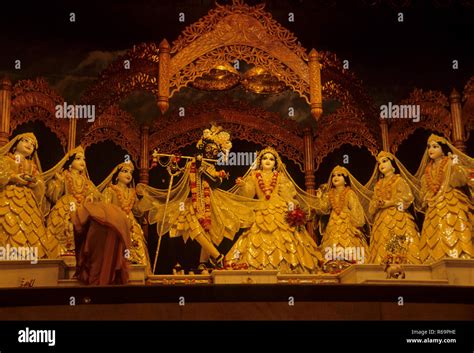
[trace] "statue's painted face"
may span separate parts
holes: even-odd
[[[33,142],[30,138],[24,137],[20,139],[20,140],[17,144],[15,149],[15,153],[18,153],[26,157],[29,157],[34,151],[35,147],[34,140]]]
[[[84,170],[86,166],[85,160],[85,156],[81,153],[77,153],[75,157],[75,158],[71,164],[71,169],[74,169],[80,172],[84,171]]]
[[[382,157],[379,161],[379,171],[384,175],[385,175],[391,171],[395,170],[394,169],[394,168],[391,161],[388,157]]]
[[[276,161],[275,160],[275,155],[274,157],[272,153],[265,153],[261,158],[261,168],[266,171],[269,170],[273,170],[273,169],[275,166]]]
[[[427,146],[428,150],[428,153],[430,158],[435,160],[443,156],[445,156],[441,147],[437,142],[433,141],[430,142],[429,141]]]
[[[344,186],[345,184],[344,175],[340,172],[334,172],[331,179],[332,183],[335,186],[333,187]]]
[[[215,158],[218,156],[219,152],[219,150],[216,144],[212,143],[207,143],[209,144],[206,144],[204,152],[205,156],[209,158]]]
[[[132,168],[128,167],[122,167],[117,177],[118,182],[120,182],[127,185],[132,181],[132,172],[133,174]]]

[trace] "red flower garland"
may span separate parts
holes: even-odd
[[[211,216],[210,193],[210,188],[209,184],[205,181],[203,181],[204,210],[204,216],[202,210],[199,209],[197,191],[197,184],[196,180],[197,176],[197,172],[196,167],[194,162],[192,162],[190,170],[190,176],[191,198],[193,207],[195,211],[198,215],[198,219],[201,225],[205,231],[210,231],[211,225]]]
[[[256,173],[256,176],[259,187],[265,195],[266,200],[269,200],[274,189],[277,183],[278,173],[279,172],[275,171],[274,170],[271,182],[269,187],[266,187],[261,173],[259,172]]]
[[[435,194],[439,191],[444,180],[445,176],[444,174],[446,165],[450,157],[444,157],[442,161],[435,167],[433,161],[430,162],[425,170],[425,174],[426,182],[431,191]],[[432,168],[434,170],[435,180],[433,180],[431,173]]]

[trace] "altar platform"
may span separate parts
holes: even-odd
[[[348,284],[421,285],[441,285],[474,286],[474,260],[445,259],[429,265],[402,265],[406,275],[405,279],[386,279],[386,274],[382,265],[370,264],[356,264],[336,274],[323,273],[319,274],[281,274],[276,271],[216,270],[207,275],[184,274],[178,275],[153,275],[147,277],[144,266],[134,265],[130,266],[130,274],[129,285],[148,285],[152,286],[212,284],[216,285],[247,284],[259,285],[263,284],[288,285],[315,284]],[[82,285],[74,278],[75,264],[73,257],[55,260],[40,260],[36,263],[31,263],[27,261],[0,261],[0,288],[37,287],[77,287]]]
[[[146,278],[144,267],[132,266],[129,285],[115,286],[83,286],[73,278],[73,264],[60,260],[44,260],[34,264],[8,261],[0,263],[0,320],[474,320],[474,260],[458,260],[446,259],[431,265],[405,265],[406,279],[386,279],[382,265],[354,265],[338,274],[300,275],[284,275],[271,271],[215,271],[208,275],[156,275]]]

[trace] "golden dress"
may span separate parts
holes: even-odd
[[[334,187],[323,194],[320,200],[319,208],[323,214],[329,214],[329,219],[325,229],[322,230],[322,241],[320,247],[323,253],[336,248],[341,247],[345,249],[352,248],[364,249],[364,257],[368,258],[368,247],[367,242],[363,233],[360,229],[366,223],[364,210],[355,192],[350,187],[346,186],[339,193]]]
[[[226,256],[226,261],[230,264],[247,264],[249,269],[278,270],[282,273],[316,273],[319,268],[318,260],[323,260],[315,242],[311,237],[304,226],[296,227],[290,226],[285,219],[290,202],[297,206],[295,198],[296,192],[294,185],[284,174],[276,171],[268,173],[261,171],[252,171],[243,179],[242,184],[238,190],[238,194],[251,198],[257,197],[260,201],[259,205],[255,207],[255,221],[252,226],[241,235]],[[271,194],[265,194],[264,189],[272,190]]]
[[[8,244],[17,247],[38,247],[38,258],[55,257],[54,249],[56,248],[54,240],[47,238],[43,222],[43,214],[41,208],[41,204],[44,194],[44,183],[33,160],[21,158],[17,164],[17,157],[9,153],[0,157],[0,246],[4,247]],[[10,175],[26,173],[35,177],[38,179],[37,185],[34,187],[9,184]]]
[[[48,236],[51,236],[58,240],[59,246],[59,255],[73,255],[75,250],[73,224],[71,220],[71,214],[77,210],[87,200],[92,201],[95,194],[98,200],[96,188],[93,183],[88,178],[86,173],[75,173],[65,169],[61,174],[64,179],[59,179],[55,178],[48,182],[46,192],[47,197],[54,205],[47,219],[47,230]]]
[[[142,229],[135,217],[134,213],[138,215],[140,214],[137,208],[138,199],[134,187],[121,188],[120,186],[111,184],[104,191],[102,195],[102,201],[106,203],[113,204],[119,206],[125,213],[130,222],[131,229],[130,230],[131,244],[129,261],[134,264],[144,265],[146,268],[148,273],[151,273],[150,262],[146,240]]]
[[[400,175],[395,174],[388,179],[382,178],[377,181],[374,191],[374,196],[370,202],[369,213],[374,216],[371,232],[371,238],[369,250],[369,263],[382,264],[387,254],[386,245],[390,241],[395,237],[405,237],[406,251],[406,262],[413,264],[419,264],[420,260],[418,247],[419,239],[419,233],[413,217],[407,210],[414,201],[414,197],[408,184]],[[377,203],[378,200],[383,200],[389,207],[378,208]]]
[[[429,163],[421,177],[421,192],[426,210],[420,242],[420,253],[423,262],[433,262],[446,257],[455,258],[474,258],[474,254],[472,234],[473,220],[473,206],[469,197],[458,188],[469,185],[469,176],[467,168],[459,164],[453,163],[452,158],[446,156],[436,165]]]

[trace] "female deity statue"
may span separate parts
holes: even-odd
[[[133,175],[134,167],[132,161],[127,161],[116,166],[106,179],[97,188],[102,191],[102,201],[108,204],[113,204],[118,206],[126,215],[130,223],[130,232],[131,244],[130,253],[128,257],[129,261],[133,264],[137,264],[144,265],[148,274],[151,274],[150,262],[146,240],[142,229],[134,215],[141,216],[137,206],[138,200],[134,186]]]
[[[47,230],[48,236],[54,237],[59,242],[59,252],[60,256],[75,256],[75,247],[73,225],[71,218],[71,214],[79,208],[86,202],[91,202],[95,200],[100,200],[100,194],[90,179],[86,168],[85,153],[83,148],[79,146],[68,152],[56,166],[44,173],[44,178],[47,183],[46,191],[46,195],[48,199],[54,206],[49,213],[47,220]]]
[[[38,143],[33,133],[25,133],[16,136],[8,143],[0,149],[0,246],[4,247],[8,245],[16,247],[31,247],[38,248],[38,258],[56,257],[55,250],[57,246],[55,239],[48,238],[43,223],[42,204],[44,200],[44,183],[41,173],[41,166],[37,155]]]
[[[370,255],[368,263],[380,264],[389,261],[388,257],[396,254],[401,257],[400,261],[404,263],[420,264],[418,245],[420,236],[413,217],[408,210],[415,198],[412,190],[418,191],[416,180],[393,154],[383,151],[378,154],[376,167],[367,187],[374,192],[369,208],[369,214],[373,220],[371,232],[371,240],[369,250]]]
[[[368,257],[368,246],[366,236],[362,230],[363,226],[367,223],[368,215],[368,206],[372,193],[358,182],[345,167],[336,166],[331,173],[328,183],[323,185],[317,192],[318,203],[317,201],[318,213],[329,216],[327,223],[320,221],[320,228],[322,236],[322,242],[320,247],[325,254],[324,255],[326,260],[350,260],[360,262],[365,262]]]
[[[288,222],[289,212],[309,207],[311,196],[299,188],[288,173],[276,150],[268,146],[258,154],[255,166],[251,168],[244,177],[236,179],[236,186],[231,191],[249,198],[257,197],[260,201],[253,208],[255,215],[255,221],[250,228],[241,235],[226,256],[226,263],[233,265],[245,264],[249,269],[272,270],[278,270],[282,273],[316,273],[319,269],[319,262],[322,258],[316,244],[307,231],[303,224],[297,225]]]
[[[250,226],[253,220],[253,212],[251,208],[245,206],[253,201],[221,190],[215,190],[214,186],[228,175],[223,171],[217,171],[214,165],[219,153],[227,154],[231,147],[230,135],[217,126],[212,126],[211,129],[206,129],[196,146],[201,153],[195,157],[170,157],[166,165],[171,175],[181,174],[178,182],[174,186],[170,183],[169,190],[161,190],[142,184],[137,184],[137,193],[144,196],[139,203],[140,211],[148,211],[149,224],[157,224],[157,228],[160,238],[168,232],[170,237],[183,237],[185,242],[190,238],[198,242],[202,246],[201,262],[206,262],[206,256],[217,266],[223,266],[224,255],[220,253],[217,247],[225,237],[232,240],[239,229]],[[188,160],[184,168],[180,168],[177,163],[179,158]]]
[[[446,257],[453,258],[474,258],[472,230],[474,220],[473,215],[473,206],[470,196],[472,184],[469,173],[474,169],[474,160],[457,149],[442,137],[433,134],[429,137],[426,150],[416,176],[421,182],[421,193],[420,198],[425,215],[420,242],[420,254],[423,262],[433,262]]]

